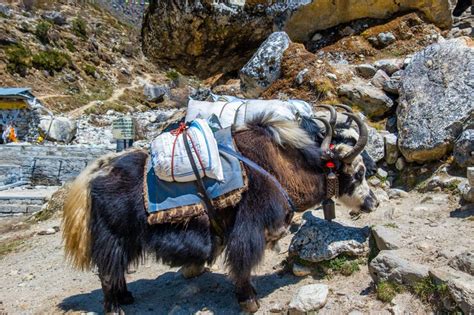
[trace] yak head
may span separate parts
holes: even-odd
[[[342,113],[348,117],[346,124],[349,128],[353,120],[359,128],[359,134],[354,145],[350,145],[346,143],[334,143],[332,138],[334,134],[333,130],[340,132],[341,128],[336,126],[337,111],[332,106],[325,105],[317,107],[322,107],[330,111],[331,117],[329,121],[323,118],[318,117],[314,117],[325,125],[326,132],[321,144],[322,156],[322,160],[331,161],[338,176],[339,188],[339,199],[342,203],[355,211],[371,212],[378,207],[379,202],[367,183],[366,176],[367,169],[361,154],[368,140],[368,131],[365,123],[346,106],[342,105],[336,106],[346,110]]]

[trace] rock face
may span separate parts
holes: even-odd
[[[77,129],[77,125],[76,121],[69,119],[65,117],[55,117],[45,116],[41,118],[39,126],[40,129],[45,138],[54,141],[62,142],[66,143],[70,143],[76,134]]]
[[[220,72],[228,72],[238,70],[245,64],[260,45],[272,31],[273,25],[273,17],[265,14],[265,8],[246,8],[229,6],[224,3],[213,3],[205,1],[198,1],[190,2],[182,0],[174,1],[163,1],[153,0],[150,4],[144,19],[142,28],[143,48],[144,53],[158,64],[176,68],[180,72],[184,74],[192,74],[205,78]]]
[[[379,0],[371,1],[369,6],[366,2],[355,0],[348,0],[328,1],[312,0],[307,4],[300,7],[292,14],[286,23],[284,29],[294,41],[308,41],[316,31],[326,29],[344,23],[363,18],[386,18],[398,12],[417,10],[423,12],[429,20],[441,27],[446,28],[451,26],[452,20],[449,0],[423,0],[419,1],[409,0],[392,1],[384,0]]]
[[[241,90],[245,97],[252,98],[256,98],[275,81],[281,76],[281,61],[283,54],[290,44],[290,40],[288,36],[285,32],[275,32],[269,36],[245,66],[240,70]]]
[[[289,305],[290,314],[306,314],[309,312],[316,311],[323,307],[326,303],[329,292],[328,286],[324,284],[310,284],[312,285],[307,285],[300,288],[297,293],[292,299]]]
[[[289,251],[291,255],[297,255],[304,260],[314,262],[318,262],[331,259],[343,253],[358,256],[365,254],[368,250],[368,238],[370,231],[369,227],[361,228],[346,226],[336,222],[329,222],[315,217],[309,212],[305,212],[304,219],[306,220],[294,237],[290,245]]]
[[[399,148],[407,160],[421,162],[439,159],[452,149],[454,141],[461,133],[473,110],[474,98],[474,49],[471,39],[459,38],[432,45],[415,55],[403,74],[400,92],[399,106],[397,110],[399,137]]]
[[[371,276],[376,283],[380,281],[390,281],[407,285],[412,285],[421,280],[429,275],[429,270],[424,266],[410,261],[403,258],[403,252],[400,250],[383,250],[369,263],[369,271]]]
[[[387,112],[394,104],[393,102],[382,90],[370,85],[360,82],[352,82],[341,85],[338,90],[338,93],[342,100],[352,105],[360,108],[370,117],[380,116]]]
[[[463,167],[467,167],[474,164],[474,129],[469,129],[464,131],[461,135],[456,141],[454,145],[454,157],[457,164]]]

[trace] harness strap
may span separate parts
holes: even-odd
[[[291,210],[291,211],[295,212],[296,208],[293,202],[288,194],[277,179],[271,174],[267,171],[251,160],[237,152],[225,146],[218,144],[218,148],[220,152],[224,152],[238,159],[244,163],[251,168],[258,172],[265,177],[273,182],[280,192],[286,199]]]
[[[188,134],[185,128],[182,132],[183,140],[186,151],[191,165],[196,178],[195,182],[198,190],[198,196],[203,200],[206,211],[208,215],[211,226],[215,233],[222,238],[224,237],[224,233],[221,227],[216,220],[216,211],[208,194],[205,188],[201,177],[200,176],[197,166],[192,153],[191,148],[188,142]]]

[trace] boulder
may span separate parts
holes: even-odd
[[[450,297],[454,300],[455,304],[462,310],[464,314],[472,314],[474,311],[474,277],[466,273],[452,269],[452,268],[446,266],[436,269],[430,270],[430,275],[437,284],[444,284],[447,286]]]
[[[396,38],[393,33],[389,32],[382,32],[377,35],[378,43],[379,41],[380,46],[385,47],[396,41]]]
[[[341,85],[338,90],[339,95],[343,101],[351,105],[361,108],[369,117],[380,116],[389,111],[394,104],[391,98],[390,98],[380,89],[362,82],[353,81],[349,83]]]
[[[382,226],[374,226],[372,229],[372,233],[374,237],[378,250],[391,250],[398,249],[402,247],[402,240],[399,234],[395,228],[393,228]]]
[[[301,287],[296,294],[292,299],[289,305],[289,313],[293,315],[305,314],[316,311],[320,309],[326,304],[329,291],[329,287],[324,284],[312,284],[310,285],[306,285]]]
[[[265,42],[261,45],[257,51],[242,69],[240,70],[241,90],[245,97],[252,98],[256,98],[264,91],[275,81],[281,76],[281,62],[283,54],[290,44],[290,40],[288,36],[285,32],[276,32],[271,34]]]
[[[462,167],[466,167],[474,165],[474,129],[468,129],[463,131],[457,140],[455,140],[453,153],[456,163]]]
[[[407,254],[399,249],[397,250],[383,250],[369,263],[369,271],[372,278],[376,283],[383,281],[391,281],[399,284],[412,285],[429,276],[429,268],[404,258]]]
[[[306,212],[303,217],[304,221],[292,240],[289,249],[290,254],[297,256],[304,260],[312,262],[318,262],[334,258],[341,254],[348,254],[354,256],[360,256],[368,253],[368,237],[370,233],[369,227],[359,228],[358,227],[346,226],[334,221],[330,222],[313,216],[311,212]]]
[[[472,276],[474,276],[474,251],[466,251],[452,258],[449,263],[449,266],[460,271],[466,272]]]
[[[57,25],[64,25],[67,23],[66,19],[62,13],[57,11],[45,11],[41,16],[42,18],[47,20]]]
[[[367,79],[371,79],[375,74],[377,70],[375,67],[369,64],[362,64],[355,66],[356,72],[363,78]]]
[[[42,116],[39,125],[39,129],[46,139],[59,142],[70,143],[75,136],[77,131],[77,125],[76,121],[65,117]]]
[[[391,165],[396,163],[399,156],[399,154],[397,142],[397,136],[394,134],[389,134],[384,136],[385,152],[385,161],[389,164]]]
[[[389,80],[390,80],[390,78],[383,70],[379,69],[370,81],[372,85],[378,88],[383,88],[384,83]]]
[[[368,131],[369,135],[367,145],[366,144],[365,150],[368,154],[373,160],[376,163],[380,161],[384,158],[384,138],[375,128],[368,126]]]
[[[470,39],[458,38],[431,45],[424,50],[414,55],[411,62],[403,72],[400,90],[399,105],[397,109],[397,119],[399,134],[399,147],[402,153],[409,162],[413,161],[422,162],[439,159],[452,149],[455,139],[461,134],[464,125],[468,123],[474,105],[474,85],[472,81],[474,74],[474,47]]]
[[[391,59],[384,59],[376,61],[374,64],[375,67],[380,70],[383,70],[386,74],[391,75],[398,71],[402,69],[404,65],[404,60],[402,59],[393,58]]]
[[[144,87],[144,94],[146,98],[147,101],[154,102],[159,102],[163,101],[165,96],[170,96],[170,89],[168,86],[164,85],[156,85],[146,84]]]
[[[293,41],[304,42],[310,40],[312,35],[319,30],[325,30],[337,25],[364,18],[386,19],[399,12],[408,11],[421,11],[431,21],[443,28],[449,28],[452,24],[452,19],[449,0],[424,0],[420,1],[406,0],[395,1],[381,0],[377,0],[371,1],[369,6],[366,2],[355,0],[335,1],[325,0],[306,0],[303,5],[300,5],[292,15],[288,19],[284,25],[284,29]]]

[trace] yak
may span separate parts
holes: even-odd
[[[326,131],[322,142],[315,141],[316,137],[308,133],[310,128],[301,127],[296,121],[281,120],[275,114],[263,114],[233,131],[234,140],[239,152],[272,175],[282,185],[277,185],[266,176],[252,168],[245,166],[248,178],[248,189],[235,207],[217,210],[220,225],[225,235],[221,236],[214,233],[207,214],[197,216],[181,224],[148,224],[143,194],[146,162],[150,155],[146,150],[136,149],[107,155],[90,164],[74,181],[64,205],[63,224],[63,234],[66,256],[75,267],[84,270],[97,267],[104,296],[104,308],[106,313],[124,313],[120,306],[133,303],[133,295],[128,291],[124,274],[130,265],[136,264],[147,255],[153,255],[158,261],[171,266],[182,266],[181,270],[184,277],[188,278],[197,276],[204,272],[206,264],[212,264],[219,255],[225,251],[226,265],[234,283],[236,296],[242,310],[248,312],[256,312],[259,307],[256,291],[251,282],[251,271],[261,262],[267,244],[275,241],[285,235],[293,216],[293,210],[302,211],[319,204],[326,198],[326,185],[325,160],[332,159],[335,165],[339,186],[339,201],[351,208],[364,211],[373,211],[378,205],[378,200],[368,186],[365,176],[366,170],[360,154],[367,141],[367,128],[359,117],[351,113],[344,113],[356,122],[361,136],[353,147],[343,143],[331,145],[332,133],[329,123],[322,118],[316,118],[324,122]],[[282,186],[295,206],[290,206],[280,187]]]

